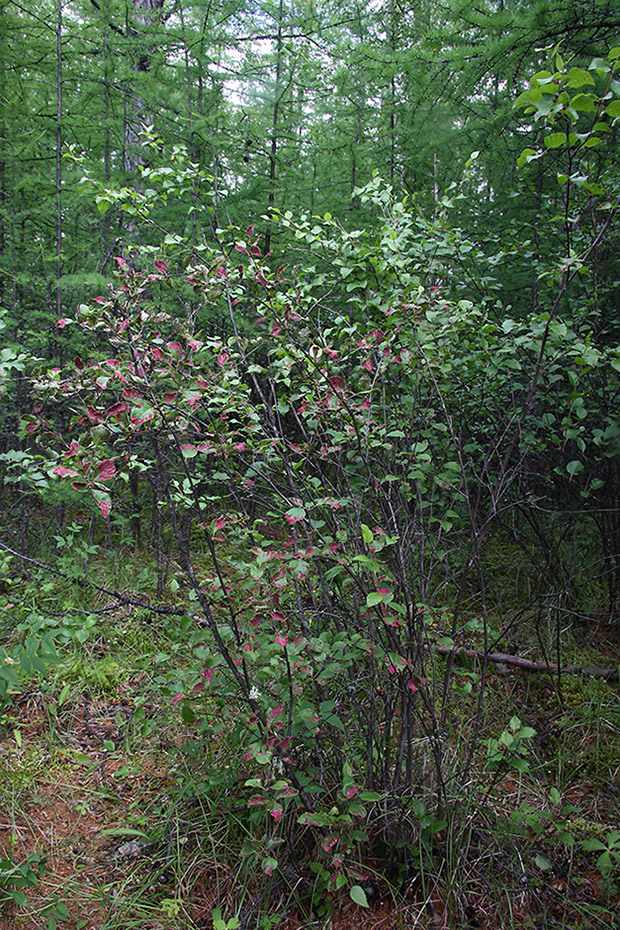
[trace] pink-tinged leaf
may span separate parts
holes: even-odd
[[[161,361],[164,357],[164,356],[163,352],[158,348],[156,348],[152,350],[151,354],[153,359],[157,361]]]
[[[172,342],[167,343],[167,348],[170,353],[179,356],[183,355],[181,343],[174,341],[170,341]]]
[[[344,387],[344,383],[342,377],[336,375],[331,377],[328,379],[329,383],[334,390],[342,390]]]
[[[115,476],[115,465],[113,459],[101,461],[97,467],[97,479],[102,481],[109,480]]]
[[[186,695],[183,693],[176,693],[171,700],[171,704],[176,704],[185,699],[186,699]]]
[[[346,796],[348,800],[350,800],[356,795],[358,791],[358,787],[354,785],[353,785],[346,789]]]
[[[71,484],[72,488],[78,491],[82,491],[86,489],[88,484],[84,481],[79,480],[81,481],[75,481],[71,482]]]
[[[39,424],[34,422],[30,422],[26,424],[25,428],[25,432],[29,434],[31,434],[35,432],[39,425]]]
[[[101,414],[92,407],[87,407],[86,412],[88,419],[91,423],[98,424],[102,422],[103,418]]]
[[[218,355],[218,365],[222,368],[228,359],[228,355],[223,352]]]
[[[193,351],[197,351],[205,345],[202,341],[194,339],[188,339],[188,345]]]
[[[214,521],[214,528],[217,530],[223,529],[228,523],[228,519],[224,516],[219,516]]]
[[[116,256],[115,259],[119,266],[123,271],[127,268],[127,263],[125,259],[121,257]]]
[[[282,816],[283,812],[283,809],[281,805],[276,803],[269,809],[269,813],[273,816],[275,822],[277,823]]]
[[[81,450],[79,443],[75,441],[72,441],[68,449],[64,454],[65,457],[72,457],[78,454]]]
[[[190,443],[185,443],[180,446],[182,454],[184,458],[194,458],[197,454],[197,449],[195,445]]]
[[[124,333],[127,329],[129,325],[129,318],[126,318],[120,322],[119,327],[119,331],[120,333]]]
[[[210,685],[212,681],[213,675],[213,670],[210,668],[205,668],[201,674],[201,677]]]
[[[126,412],[130,407],[126,404],[121,402],[117,402],[109,407],[106,412],[106,418],[114,417],[117,418],[122,414]]]
[[[367,371],[372,372],[373,370],[373,365],[371,359],[367,358],[362,364],[362,368],[366,369]]]
[[[52,472],[60,477],[65,477],[69,476],[73,477],[79,475],[78,471],[72,468],[68,468],[62,465],[57,465]]]
[[[264,287],[266,288],[267,286],[267,282],[263,275],[261,273],[257,273],[256,276],[257,281]]]
[[[407,688],[412,692],[414,693],[418,691],[418,688],[415,682],[414,682],[412,678],[407,684]]]
[[[140,425],[154,418],[155,414],[154,410],[150,407],[146,401],[141,402],[143,403],[133,407],[131,411],[131,420],[134,425]]]
[[[286,647],[287,643],[287,636],[277,635],[276,634],[275,641],[279,646]]]
[[[236,250],[244,254],[248,254],[248,251],[246,247],[240,244],[236,244],[235,247]]]
[[[167,274],[168,270],[166,262],[161,260],[154,261],[154,266],[160,274]]]
[[[215,270],[216,275],[221,278],[225,278],[227,277],[227,273],[226,269],[222,265],[218,265]]]
[[[97,489],[93,489],[92,493],[103,515],[103,517],[107,519],[111,509],[111,500],[108,494]]]
[[[66,325],[70,324],[74,321],[68,318],[62,318],[57,321],[57,328],[59,329],[63,329]]]
[[[81,370],[85,369],[84,368],[84,364],[82,360],[78,357],[74,358],[74,362],[76,369]]]
[[[278,705],[278,706],[272,709],[269,713],[269,719],[273,719],[278,716],[281,712],[282,714],[283,707],[282,705]]]

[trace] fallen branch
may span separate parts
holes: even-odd
[[[570,665],[558,665],[554,663],[538,662],[517,656],[501,653],[487,653],[486,660],[492,663],[515,667],[531,672],[545,672],[551,674],[579,674],[602,679],[612,683],[620,681],[619,667],[605,667]],[[459,655],[481,660],[485,657],[485,653],[480,650],[461,647],[452,648],[445,646],[433,646],[432,651],[442,655]]]
[[[151,605],[143,599],[133,598],[116,591],[97,584],[85,578],[74,577],[39,560],[30,557],[0,542],[0,549],[28,564],[33,565],[55,576],[60,577],[83,588],[90,588],[116,600],[119,605],[137,607],[153,613],[166,615],[181,616],[187,614],[187,607],[168,607]],[[100,611],[91,611],[95,613]]]

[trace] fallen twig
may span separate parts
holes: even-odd
[[[611,683],[620,681],[619,672],[619,667],[606,667],[571,665],[558,665],[554,663],[538,662],[521,657],[502,653],[486,653],[486,660],[492,663],[515,667],[532,672],[546,672],[550,674],[580,674],[603,679]],[[481,650],[458,647],[453,648],[436,645],[431,650],[441,655],[461,655],[470,658],[481,659],[485,658],[485,653]]]

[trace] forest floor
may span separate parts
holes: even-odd
[[[576,930],[620,930],[620,694],[619,686],[580,676],[565,676],[561,697],[548,677],[507,668],[488,670],[489,733],[496,733],[515,712],[536,730],[531,769],[521,776],[509,772],[493,778],[481,771],[471,793],[477,799],[458,830],[442,839],[434,870],[397,883],[379,857],[362,860],[367,876],[369,909],[362,909],[346,896],[332,901],[325,914],[303,913],[300,877],[289,880],[271,901],[269,913],[260,913],[260,893],[243,874],[227,845],[229,833],[200,792],[201,750],[164,692],[156,690],[158,664],[184,661],[183,635],[172,620],[146,622],[142,611],[130,609],[101,619],[84,643],[69,638],[61,659],[46,678],[28,682],[0,711],[0,930],[130,930],[189,930],[235,928],[234,914],[241,913],[246,925],[264,930],[360,930],[420,928],[454,930],[516,928]],[[612,666],[618,662],[618,636],[600,629],[579,654],[587,663]],[[597,866],[598,852],[584,850],[583,838],[597,839],[610,854],[610,869]],[[15,624],[7,622],[2,637],[6,644],[15,636]],[[222,747],[221,765],[230,763],[230,748]],[[507,824],[523,828],[516,841]]]

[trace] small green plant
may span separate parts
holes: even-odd
[[[5,909],[7,905],[22,906],[27,905],[27,897],[23,889],[37,885],[46,867],[46,858],[32,853],[19,863],[13,856],[13,846],[11,842],[6,857],[0,859],[0,909]]]
[[[213,922],[213,930],[237,930],[240,926],[240,919],[236,916],[232,917],[227,920],[223,918],[221,909],[218,907],[213,910],[212,918]]]
[[[611,830],[606,832],[604,839],[593,837],[589,837],[581,841],[582,848],[586,851],[598,852],[597,862],[597,866],[603,878],[609,879],[620,873],[620,830]]]
[[[509,769],[515,770],[522,775],[529,770],[529,762],[525,757],[529,750],[528,741],[536,735],[536,730],[531,727],[522,725],[521,721],[516,715],[510,719],[509,727],[502,732],[498,739],[490,738],[485,741],[486,751],[486,760],[485,764],[488,769],[499,772]]]

